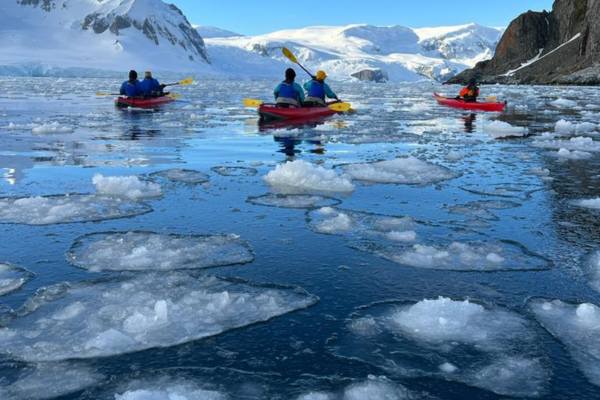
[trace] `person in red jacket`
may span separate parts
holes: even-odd
[[[471,78],[468,85],[461,90],[459,94],[459,97],[463,99],[467,102],[476,102],[479,95],[479,89],[475,78]]]

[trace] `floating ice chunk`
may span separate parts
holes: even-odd
[[[417,233],[413,231],[392,231],[385,234],[386,238],[393,241],[402,242],[412,242],[416,240],[417,238]]]
[[[352,220],[350,216],[346,214],[342,213],[338,213],[337,215],[329,219],[325,219],[313,227],[317,232],[331,234],[344,232],[349,231],[352,227]]]
[[[20,288],[30,279],[34,276],[32,273],[23,269],[18,268],[12,265],[5,263],[0,263],[0,296],[7,294]]]
[[[354,384],[344,390],[344,395],[343,400],[357,400],[374,399],[397,400],[407,400],[412,397],[407,390],[403,386],[385,382],[371,380],[361,383]]]
[[[316,392],[312,392],[301,395],[295,400],[331,400],[333,399],[330,395],[326,393]]]
[[[550,101],[550,105],[560,108],[574,108],[578,106],[578,104],[576,101],[564,99],[565,98],[560,98],[556,100],[551,102]]]
[[[150,273],[112,281],[57,285],[42,290],[25,305],[0,332],[0,352],[21,360],[33,362],[110,356],[157,347],[168,347],[219,334],[223,332],[270,319],[315,304],[317,299],[295,288],[275,288],[230,282],[212,277],[192,277],[186,274],[173,272],[157,274]],[[53,316],[69,314],[62,310],[71,309],[76,302],[85,309],[73,318],[53,318]]]
[[[97,384],[104,379],[103,375],[89,368],[67,363],[42,363],[32,367],[27,367],[22,370],[18,379],[10,384],[5,386],[2,385],[2,381],[0,378],[0,398],[14,400],[36,400],[51,399],[64,396],[70,393],[76,392]]]
[[[254,258],[252,250],[247,243],[235,235],[215,235],[209,236],[187,235],[171,235],[148,232],[127,232],[125,233],[98,233],[84,236],[76,240],[72,247],[66,254],[67,260],[73,265],[93,271],[112,270],[165,270],[189,268],[205,268],[223,265],[241,264],[251,262]]]
[[[466,155],[462,152],[454,151],[450,151],[452,152],[448,152],[445,156],[446,159],[450,161],[457,161],[463,159],[465,156]]]
[[[573,304],[565,303],[559,300],[550,301],[542,299],[535,299],[530,301],[528,305],[542,326],[565,345],[583,373],[595,385],[600,386],[600,370],[598,366],[600,362],[600,354],[598,350],[600,343],[600,309],[596,305],[587,303],[579,304]]]
[[[211,170],[216,173],[223,176],[255,176],[258,172],[255,168],[241,167],[217,166],[219,167],[212,167]]]
[[[588,199],[574,200],[573,203],[574,205],[579,207],[591,209],[598,210],[600,209],[600,198],[591,198],[593,199]]]
[[[167,377],[162,377],[154,381],[132,381],[126,388],[118,390],[114,397],[115,400],[229,400],[227,395],[216,390],[209,390],[203,389],[197,384],[191,381],[183,380],[174,380]]]
[[[330,193],[350,193],[354,191],[354,187],[347,176],[340,176],[332,170],[328,170],[320,166],[314,166],[306,161],[299,160],[277,165],[275,171],[270,171],[263,179],[271,188],[275,193],[284,194],[301,194],[317,192]]]
[[[510,137],[521,137],[526,135],[530,131],[526,128],[513,126],[507,122],[501,121],[494,121],[491,123],[483,126],[483,130],[495,138]]]
[[[408,249],[400,247],[385,247],[375,250],[375,254],[400,264],[420,268],[435,269],[492,271],[503,270],[532,270],[545,269],[549,267],[548,262],[542,258],[531,254],[519,245],[499,242],[485,242],[477,241],[464,243],[454,242],[446,247],[417,244]]]
[[[593,131],[597,128],[597,125],[592,123],[587,122],[579,123],[573,123],[562,119],[557,122],[555,127],[555,131],[560,132],[568,132],[573,133],[577,132],[577,133]]]
[[[570,151],[568,149],[562,148],[556,153],[552,153],[551,156],[552,155],[559,158],[575,160],[586,159],[592,158],[592,154],[588,152],[576,150]]]
[[[537,168],[532,168],[525,171],[525,173],[542,177],[547,177],[550,175],[550,171],[546,168],[536,167]]]
[[[159,197],[163,194],[160,185],[150,182],[141,182],[138,177],[134,176],[114,177],[105,177],[100,174],[94,174],[92,181],[96,186],[96,191],[102,195],[134,199],[138,199]]]
[[[391,160],[371,163],[351,164],[343,167],[344,171],[354,179],[369,182],[403,184],[420,184],[433,183],[451,179],[457,177],[449,169],[424,162],[414,157],[410,156]]]
[[[471,301],[458,301],[443,297],[434,300],[425,300],[415,303],[384,303],[360,308],[348,323],[348,329],[333,342],[333,350],[338,356],[347,357],[374,365],[395,376],[426,377],[439,377],[492,391],[501,395],[521,397],[539,397],[548,385],[550,372],[546,366],[548,359],[538,342],[535,332],[529,321],[518,314],[499,307],[486,307]]]
[[[592,138],[588,137],[575,137],[568,140],[554,140],[545,138],[541,140],[539,138],[533,141],[532,145],[536,147],[554,149],[559,149],[576,150],[588,152],[600,152],[600,142],[595,142]]]
[[[179,182],[191,184],[197,184],[204,183],[209,181],[209,176],[206,174],[199,171],[174,168],[175,169],[170,169],[153,173],[152,176],[158,176],[175,182]]]
[[[260,196],[252,196],[248,198],[248,202],[258,205],[286,208],[305,208],[322,207],[327,205],[334,206],[340,203],[340,201],[329,197],[314,195],[293,195],[271,194]]]
[[[587,256],[583,263],[583,269],[585,273],[588,278],[588,284],[596,291],[600,292],[600,251],[596,251]]]
[[[19,198],[0,198],[0,223],[17,223],[31,225],[45,225],[61,223],[67,223],[97,221],[141,215],[153,210],[147,205],[117,198],[88,195],[67,195],[63,196],[54,196]]]
[[[68,126],[62,126],[57,122],[53,122],[48,124],[44,124],[37,126],[32,129],[32,132],[40,134],[41,133],[70,133],[74,132],[74,129]]]

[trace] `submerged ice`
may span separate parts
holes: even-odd
[[[66,254],[67,260],[73,265],[93,271],[112,270],[166,270],[192,268],[205,268],[223,265],[241,264],[251,262],[253,258],[253,253],[249,245],[236,235],[214,235],[210,236],[162,234],[147,232],[125,232],[123,233],[99,233],[86,236],[77,240]]]
[[[400,376],[421,376],[438,377],[460,382],[508,396],[525,397],[538,397],[545,389],[550,376],[545,355],[539,347],[534,331],[529,322],[517,314],[498,307],[489,308],[468,300],[458,301],[441,297],[435,300],[424,300],[413,304],[395,303],[380,304],[363,309],[349,320],[345,333],[336,341],[332,342],[334,352],[343,358],[350,357],[378,366],[388,373]]]
[[[19,289],[34,275],[27,271],[6,263],[0,263],[0,296],[4,295]]]
[[[185,274],[173,273],[148,274],[118,280],[56,285],[42,290],[14,315],[6,327],[0,329],[0,352],[17,359],[31,362],[52,361],[80,358],[102,357],[133,352],[155,347],[167,347],[215,335],[236,328],[267,320],[315,304],[316,298],[291,288],[265,288],[253,285],[230,282],[212,277],[192,277]]]

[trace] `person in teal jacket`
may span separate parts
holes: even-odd
[[[138,73],[134,70],[129,71],[129,80],[122,83],[120,90],[120,95],[125,95],[129,97],[138,97],[143,96],[144,92],[141,86],[141,84],[138,80]]]
[[[305,96],[301,86],[297,83],[294,80],[296,76],[294,69],[288,68],[285,72],[285,80],[278,84],[274,90],[274,94],[278,107],[300,107],[305,100]]]
[[[337,96],[331,89],[327,83],[325,83],[326,76],[325,71],[319,70],[312,80],[305,83],[304,88],[307,92],[306,100],[305,105],[310,106],[326,106],[325,97],[334,99],[339,100]]]

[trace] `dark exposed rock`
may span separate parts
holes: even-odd
[[[43,11],[49,12],[54,8],[56,7],[55,2],[51,0],[18,0],[17,2],[18,4],[27,5],[31,5],[35,7],[39,6]]]
[[[555,0],[552,12],[528,12],[521,15],[510,24],[501,39],[494,56],[491,60],[478,63],[473,69],[465,71],[446,82],[464,84],[472,77],[476,77],[480,83],[535,84],[597,84],[600,79],[598,72],[600,68],[600,28],[597,22],[600,17],[600,2],[595,0]]]
[[[354,73],[352,73],[351,76],[363,81],[368,81],[380,83],[386,83],[389,79],[388,75],[386,72],[379,69],[374,70],[367,69]]]

